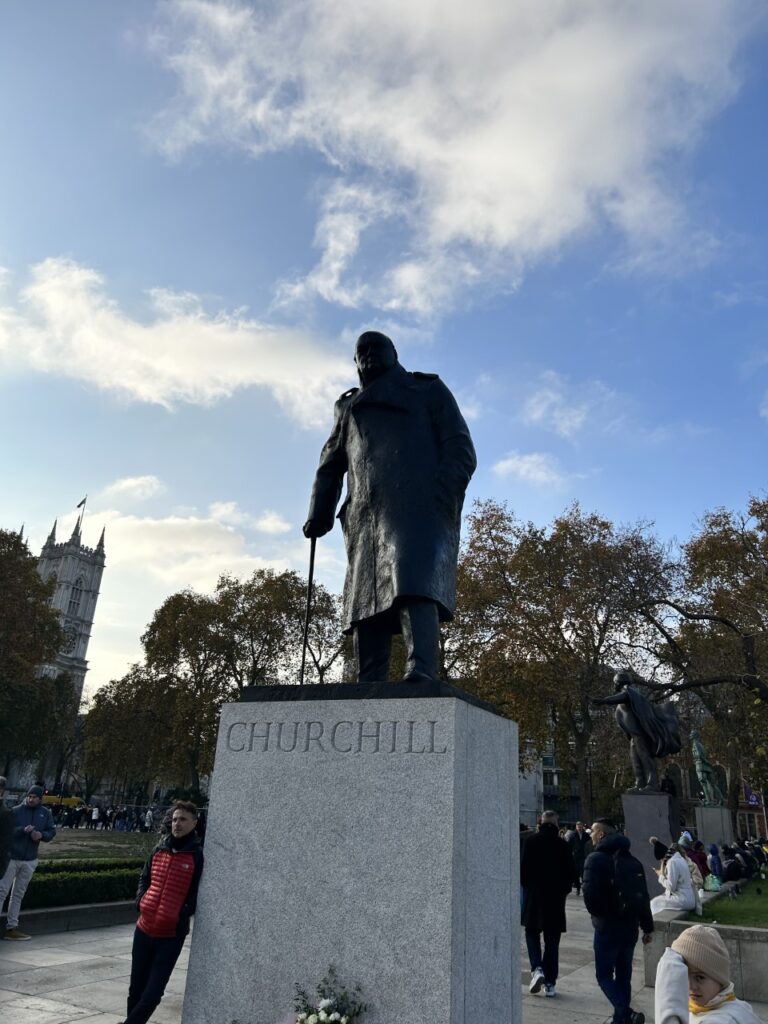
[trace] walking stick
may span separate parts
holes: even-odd
[[[311,540],[307,600],[303,639],[301,666],[299,685],[303,685],[305,672],[306,655],[308,640],[308,633],[311,610],[312,593],[316,542],[316,537],[312,536]]]

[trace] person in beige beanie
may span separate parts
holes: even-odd
[[[662,956],[657,969],[655,993],[655,1024],[761,1024],[750,1004],[736,998],[730,975],[730,958],[726,945],[716,928],[700,925],[695,925],[683,931]]]

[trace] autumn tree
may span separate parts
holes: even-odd
[[[652,681],[661,694],[693,695],[707,739],[716,757],[730,769],[730,807],[737,809],[742,776],[749,776],[755,785],[768,783],[768,752],[765,739],[768,727],[768,499],[751,498],[744,513],[721,508],[705,514],[697,531],[682,548],[680,584],[675,594],[660,594],[647,608],[648,621],[656,631],[654,650],[660,669]]]
[[[56,792],[61,785],[64,769],[73,757],[78,741],[78,715],[80,708],[80,698],[69,673],[60,673],[54,677],[44,676],[36,680],[33,702],[34,712],[34,730],[38,737],[38,778],[45,778],[47,771],[53,771],[49,783]]]
[[[49,605],[54,585],[52,581],[44,582],[37,572],[37,562],[18,532],[0,530],[0,761],[7,771],[12,756],[35,757],[41,753],[41,737],[33,725],[39,696],[37,672],[41,664],[52,660],[62,645],[63,635],[57,614]]]
[[[606,695],[615,668],[640,662],[641,639],[649,627],[641,611],[652,597],[667,592],[670,565],[667,553],[646,524],[620,528],[596,514],[586,514],[575,504],[545,528],[518,520],[506,506],[493,500],[477,503],[468,519],[469,533],[461,555],[458,578],[458,612],[456,621],[446,632],[442,650],[446,676],[462,679],[520,724],[521,739],[535,757],[555,738],[560,758],[570,764],[578,779],[584,815],[591,813],[588,766],[596,717],[590,698]]]
[[[298,682],[308,583],[293,571],[276,572],[268,570],[257,570],[245,581],[227,574],[220,578],[213,597],[219,611],[218,631],[224,659],[232,681],[238,689],[271,681]],[[308,640],[306,682],[324,683],[340,664],[345,642],[341,632],[340,601],[320,584],[314,584]]]
[[[186,590],[170,596],[157,611],[142,638],[147,668],[152,678],[160,682],[169,711],[167,743],[178,777],[185,779],[196,793],[200,791],[200,775],[211,772],[220,707],[225,700],[234,698],[236,692],[229,669],[220,628],[220,609],[214,598]]]
[[[134,665],[125,676],[102,687],[95,695],[84,722],[83,757],[80,767],[81,783],[87,799],[102,786],[133,793],[141,803],[151,781],[177,769],[177,755],[172,742],[174,719],[173,691],[165,685],[165,680],[152,674],[145,665]]]

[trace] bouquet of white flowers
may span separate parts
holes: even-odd
[[[367,1005],[360,1000],[361,990],[359,984],[350,992],[341,985],[334,967],[330,966],[326,975],[316,987],[316,999],[312,1000],[305,991],[297,984],[294,1006],[297,1013],[296,1024],[348,1024],[361,1018],[367,1009]]]

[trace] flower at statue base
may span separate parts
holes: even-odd
[[[342,986],[334,967],[330,966],[325,976],[316,987],[316,997],[314,1001],[297,983],[294,1004],[296,1012],[296,1024],[348,1024],[361,1019],[368,1006],[362,1002],[360,985],[356,985],[351,992]]]

